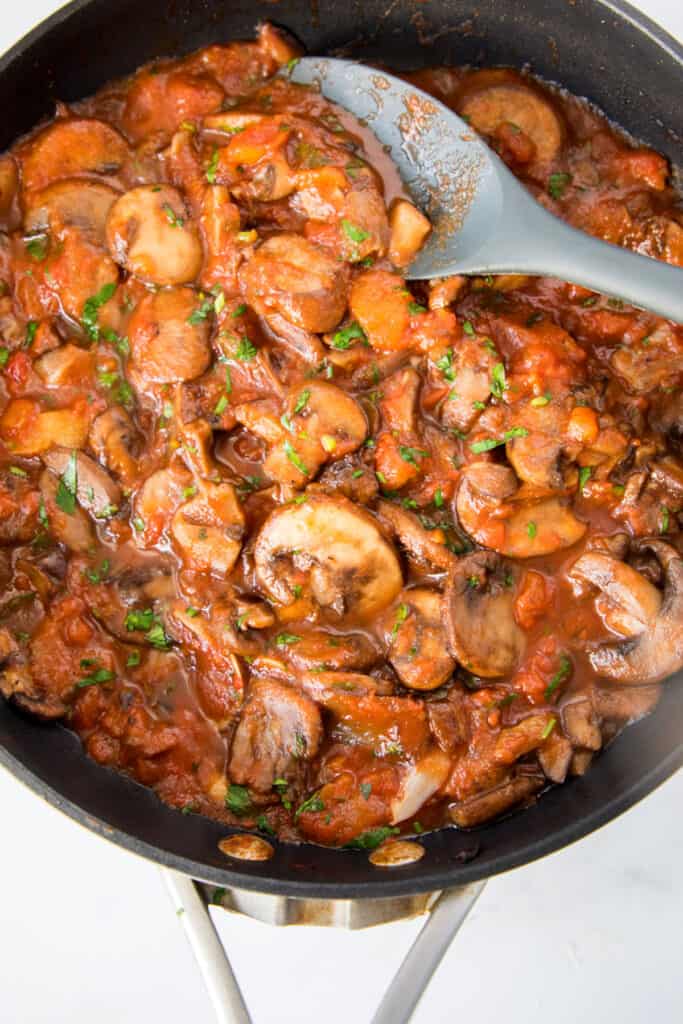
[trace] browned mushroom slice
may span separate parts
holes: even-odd
[[[492,71],[474,73],[468,79],[465,96],[458,106],[458,112],[467,117],[477,131],[489,136],[494,135],[499,127],[506,124],[522,131],[533,142],[537,159],[546,164],[556,158],[563,141],[563,128],[560,118],[549,101],[535,88],[510,78],[509,74]]]
[[[109,175],[117,173],[130,156],[128,146],[120,134],[108,124],[94,119],[62,119],[54,122],[34,137],[21,155],[23,185],[25,189],[41,188],[52,181],[83,175]]]
[[[499,557],[491,552],[477,552],[460,559],[449,578],[444,607],[444,619],[450,650],[460,663],[473,674],[488,678],[506,675],[515,668],[524,650],[525,638],[514,619],[514,589],[510,584],[510,574]]]
[[[456,510],[459,521],[465,531],[480,544],[511,558],[526,558],[550,554],[577,543],[586,533],[586,525],[577,519],[571,510],[561,499],[553,497],[534,500],[515,500],[517,485],[515,474],[507,467],[495,463],[475,462],[466,467],[462,473],[456,496]],[[509,504],[509,511],[504,518],[500,516],[501,503]]]
[[[566,704],[562,709],[562,721],[564,732],[574,746],[597,751],[602,747],[602,736],[597,718],[590,698],[583,697]]]
[[[362,670],[371,667],[378,659],[379,653],[376,647],[364,633],[335,634],[321,630],[301,629],[297,627],[297,642],[290,645],[283,645],[281,652],[283,657],[297,669],[329,672],[336,671]]]
[[[410,263],[421,247],[431,230],[431,225],[428,219],[411,203],[403,199],[397,199],[392,203],[389,213],[390,240],[389,245],[389,258],[396,267],[405,267]]]
[[[248,304],[267,319],[273,314],[279,314],[297,326],[313,333],[319,333],[333,329],[342,318],[346,305],[348,281],[345,265],[332,258],[301,236],[283,234],[269,239],[258,248],[243,270],[243,278]]]
[[[558,784],[564,782],[569,770],[573,753],[573,747],[569,740],[555,728],[538,752],[538,759],[544,773],[549,780]]]
[[[608,554],[593,550],[581,556],[572,566],[568,575],[571,582],[587,583],[601,591],[594,604],[608,628],[626,637],[637,637],[654,622],[660,612],[662,601],[662,593],[640,573],[624,562]]]
[[[383,616],[382,627],[390,661],[404,685],[416,690],[433,690],[443,684],[455,669],[455,662],[448,652],[442,617],[443,596],[437,591],[421,587],[402,591],[396,602]]]
[[[288,778],[296,771],[297,765],[313,758],[319,747],[322,735],[322,725],[319,711],[314,702],[299,692],[274,681],[257,680],[253,683],[232,743],[229,765],[229,775],[235,783],[249,786],[259,792],[269,792],[276,778]]]
[[[108,217],[106,231],[109,248],[115,261],[143,280],[157,285],[176,285],[192,282],[199,274],[203,258],[201,242],[196,226],[189,218],[184,202],[179,192],[171,186],[147,186],[137,187],[124,194],[113,204]]]
[[[169,524],[175,511],[184,499],[188,487],[192,486],[193,477],[186,470],[175,467],[169,467],[155,472],[146,478],[142,486],[135,496],[133,506],[133,537],[138,547],[147,548],[154,547]]]
[[[40,488],[50,527],[51,534],[73,552],[86,553],[92,549],[95,542],[95,537],[91,521],[85,512],[80,507],[76,506],[71,514],[65,513],[56,500],[59,481],[53,473],[46,469],[40,476]]]
[[[656,684],[646,686],[632,687],[626,690],[622,687],[596,686],[593,692],[593,704],[598,715],[605,720],[615,721],[621,724],[638,720],[651,711],[657,704],[661,695],[661,685]]]
[[[63,717],[68,711],[67,705],[54,693],[50,692],[37,684],[27,667],[19,665],[9,665],[0,669],[0,691],[5,699],[12,701],[18,707],[25,711],[44,719],[51,720]]]
[[[179,507],[172,518],[171,533],[187,567],[197,571],[223,576],[228,574],[239,556],[245,525],[244,515],[233,485],[226,483],[215,484],[208,481],[201,481],[196,496]]]
[[[671,675],[683,666],[683,559],[674,548],[663,541],[647,540],[638,545],[638,550],[651,552],[660,564],[665,575],[665,584],[660,607],[654,620],[649,621],[638,635],[613,644],[604,644],[589,653],[590,660],[593,667],[600,675],[619,683],[627,685],[642,685],[657,682]]]
[[[135,427],[127,412],[119,406],[112,406],[94,420],[90,429],[89,444],[103,463],[126,484],[133,482],[137,469],[137,461],[134,456],[136,437]]]
[[[453,568],[458,559],[444,544],[432,536],[432,532],[425,529],[416,515],[400,506],[387,501],[381,500],[378,504],[378,516],[383,525],[396,535],[411,556],[419,562],[443,571]]]
[[[197,294],[188,288],[174,288],[164,290],[145,296],[136,308],[129,323],[129,334],[133,369],[140,377],[143,383],[166,383],[188,381],[200,376],[208,367],[210,360],[207,323],[202,319],[189,320],[198,306]]]
[[[511,809],[537,793],[544,786],[541,776],[521,775],[487,791],[468,798],[450,807],[451,817],[455,824],[462,828],[470,828],[481,824]]]
[[[58,232],[65,227],[77,228],[93,245],[106,247],[106,223],[109,212],[118,195],[115,190],[104,184],[76,179],[57,182],[41,190],[29,193],[25,200],[24,230],[28,236],[48,232]]]
[[[43,461],[50,471],[60,478],[65,471],[73,455],[75,459],[76,483],[76,496],[80,505],[96,519],[107,519],[119,509],[122,499],[122,493],[120,488],[97,462],[81,452],[74,453],[64,448],[56,448],[43,456]]]
[[[254,549],[254,561],[259,584],[273,599],[288,605],[295,599],[286,569],[288,561],[308,576],[307,588],[318,604],[341,615],[350,612],[363,619],[379,612],[391,602],[402,586],[402,574],[396,554],[381,533],[372,516],[340,496],[308,494],[304,502],[275,510],[266,520],[258,535]]]

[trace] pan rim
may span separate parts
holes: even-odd
[[[539,838],[523,841],[510,852],[493,855],[485,870],[476,857],[468,863],[422,869],[420,874],[378,874],[376,880],[340,882],[332,878],[282,879],[230,868],[215,867],[154,845],[90,812],[62,794],[0,743],[0,765],[42,799],[88,830],[149,861],[215,885],[295,898],[364,899],[414,895],[479,881],[528,864],[570,845],[613,820],[648,795],[683,766],[683,743],[683,739],[677,746],[626,790],[592,810]],[[683,46],[668,32],[625,0],[592,0],[592,4],[617,16],[655,44],[667,58],[683,66]],[[59,26],[93,4],[93,0],[72,0],[32,28],[0,57],[0,77],[35,44],[45,39]],[[443,830],[420,839],[426,847],[439,844],[439,836],[451,830]]]

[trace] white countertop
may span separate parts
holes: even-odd
[[[497,1019],[513,1024],[574,1024],[578,1021],[626,1024],[674,1024],[683,1018],[683,980],[680,957],[683,904],[683,773],[679,773],[640,805],[580,843],[532,865],[491,881],[451,948],[415,1015],[415,1024],[488,1024]],[[0,891],[0,1019],[8,1024],[155,1024],[213,1024],[212,1013],[197,970],[157,869],[85,831],[45,805],[0,769],[0,804],[3,822]],[[216,918],[256,1024],[306,1024],[323,1018],[326,1024],[366,1023],[420,925],[410,921],[354,933],[310,928],[279,930],[220,912]],[[0,22],[0,53],[59,5],[51,0],[5,1]],[[639,6],[675,35],[683,36],[683,6],[679,0],[641,0]]]

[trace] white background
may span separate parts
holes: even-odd
[[[491,882],[446,957],[415,1016],[415,1024],[450,1022],[524,1024],[595,1022],[611,1024],[672,1024],[683,1020],[681,933],[683,910],[683,772],[610,826],[568,849]],[[6,1024],[92,1024],[213,1024],[211,1010],[189,948],[156,868],[90,834],[39,801],[0,769],[0,1020]],[[218,911],[219,927],[257,1024],[319,1022],[365,1024],[420,924],[405,922],[357,933],[315,929],[275,929]],[[0,53],[58,6],[53,0],[3,0],[0,21]],[[642,0],[639,6],[679,38],[683,33],[683,6],[679,0]]]

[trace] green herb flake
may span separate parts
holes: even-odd
[[[226,395],[222,395],[219,399],[214,408],[213,413],[216,416],[221,417],[228,405],[228,399]]]
[[[256,356],[258,351],[257,349],[248,337],[244,336],[239,341],[235,351],[235,358],[244,362],[248,362]]]
[[[428,312],[427,311],[427,308],[419,303],[412,301],[408,303],[408,309],[411,315],[416,315]]]
[[[83,688],[112,681],[115,677],[114,673],[107,669],[101,668],[90,675],[81,679],[76,684],[76,688]]]
[[[294,409],[294,414],[299,414],[305,409],[311,396],[311,392],[310,389],[304,389],[298,397]]]
[[[446,353],[435,362],[435,366],[441,371],[445,379],[451,383],[455,381],[456,377],[456,373],[452,366],[453,358],[453,354],[452,349],[449,348]]]
[[[187,322],[192,325],[197,325],[205,321],[213,309],[215,300],[213,294],[205,297],[198,308],[193,311],[187,319]]]
[[[527,534],[530,539],[534,539],[537,535],[537,525],[534,521],[530,521],[527,523],[526,530]]]
[[[397,635],[399,630],[408,617],[409,613],[409,608],[407,604],[401,603],[397,609],[396,618],[391,632],[391,636],[394,637]]]
[[[663,534],[668,532],[670,524],[670,512],[667,506],[661,506],[661,514],[659,530]]]
[[[25,243],[25,248],[28,253],[35,262],[41,262],[46,258],[48,250],[49,242],[48,238],[46,234],[40,234],[28,239]]]
[[[443,494],[441,488],[437,488],[437,489],[434,495],[433,502],[436,508],[440,508],[443,507],[444,501]]]
[[[344,218],[341,222],[342,229],[345,235],[354,243],[361,243],[370,237],[370,233],[355,225],[346,219]]]
[[[530,402],[530,405],[535,408],[543,407],[548,405],[551,401],[551,395],[547,393],[543,395],[534,397]]]
[[[350,324],[336,332],[331,339],[331,347],[338,350],[347,350],[355,339],[363,342],[367,342],[367,335],[360,325],[355,320]]]
[[[558,200],[562,197],[566,189],[572,180],[572,176],[568,173],[564,172],[558,172],[550,175],[548,181],[548,193],[553,199]]]
[[[100,337],[100,328],[98,322],[99,310],[104,305],[112,298],[116,290],[117,286],[117,282],[111,282],[104,285],[95,295],[88,298],[84,304],[82,316],[82,326],[92,341],[97,342]]]
[[[178,216],[168,202],[162,203],[162,208],[170,225],[175,228],[182,228],[184,224],[184,219]]]
[[[570,659],[566,654],[561,654],[559,661],[559,668],[552,677],[548,685],[545,690],[544,696],[546,701],[550,699],[559,686],[570,676],[572,669],[572,663]]]
[[[74,515],[76,507],[77,483],[77,455],[76,451],[72,451],[64,471],[59,480],[55,500],[59,508],[68,515]]]
[[[248,790],[243,786],[232,783],[229,786],[225,796],[225,806],[234,814],[240,817],[246,815],[251,811],[252,805]]]
[[[3,346],[4,347],[0,347],[0,367],[5,366],[9,360],[10,352],[8,348]]]
[[[298,635],[285,632],[281,632],[275,638],[275,644],[280,647],[285,647],[296,644],[301,641],[302,637]]]
[[[492,395],[498,399],[502,399],[504,392],[508,386],[506,376],[505,367],[503,363],[499,362],[492,368],[492,378],[490,384],[490,390]]]
[[[22,478],[26,478],[28,475],[26,471],[20,467],[12,465],[8,468],[11,475]]]
[[[139,666],[141,662],[141,655],[138,650],[131,652],[127,659],[126,663],[126,667],[131,668]]]
[[[152,627],[145,635],[145,638],[148,643],[159,650],[166,650],[170,648],[171,642],[168,636],[167,636],[161,623],[157,622]]]
[[[31,347],[35,338],[39,326],[38,321],[33,320],[29,320],[26,325],[25,336],[23,346],[26,350]]]
[[[242,303],[236,307],[232,314],[231,313],[232,318],[237,318],[242,316],[246,313],[247,309],[246,304]]]
[[[468,320],[463,322],[463,331],[466,335],[471,337],[475,336],[475,329],[471,321]]]
[[[214,147],[212,152],[211,157],[206,169],[206,179],[211,184],[215,183],[219,160],[220,153],[218,147]]]
[[[372,785],[369,783],[361,783],[360,790],[361,794],[366,801],[368,800],[372,792]]]
[[[297,470],[305,476],[309,476],[309,472],[301,458],[289,440],[284,441],[284,451],[288,459]]]
[[[592,468],[588,466],[580,467],[578,480],[579,486],[579,492],[583,492],[584,487],[590,478],[592,474]]]
[[[429,453],[427,451],[407,446],[399,445],[399,451],[400,457],[406,462],[418,468],[420,467],[416,459],[421,458],[428,457]]]
[[[295,820],[296,822],[303,813],[314,813],[325,810],[325,805],[319,794],[320,793],[314,793],[301,804],[295,813]]]
[[[554,717],[548,723],[541,735],[541,739],[545,740],[549,737],[556,725],[557,721]]]
[[[127,631],[146,631],[150,629],[154,622],[154,611],[150,608],[141,611],[137,610],[133,610],[128,612],[124,620],[124,626]]]
[[[384,826],[378,826],[362,833],[350,841],[346,845],[347,848],[364,850],[365,851],[373,851],[382,844],[385,840],[391,836],[400,834],[400,829],[396,827]]]
[[[276,834],[274,829],[270,825],[267,819],[264,814],[260,814],[256,820],[256,826],[259,831],[263,832],[268,835],[273,836]]]

